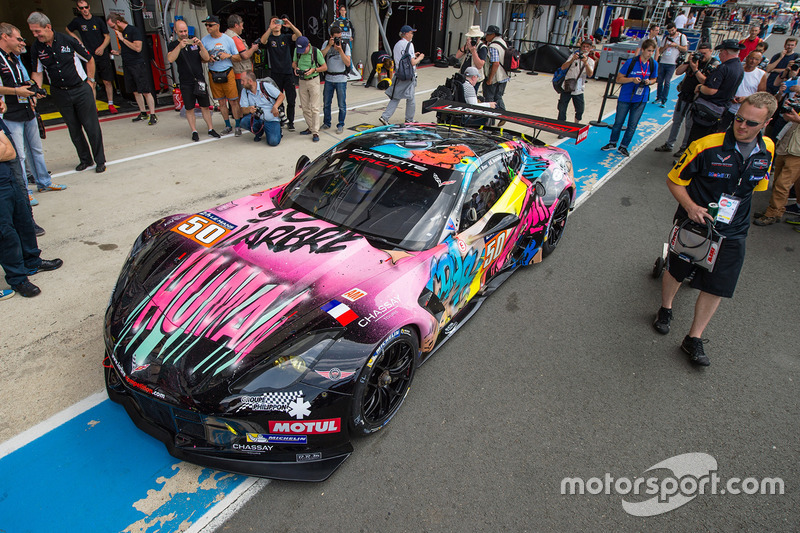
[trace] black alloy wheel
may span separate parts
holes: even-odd
[[[570,195],[568,190],[563,190],[559,196],[547,230],[547,235],[542,247],[542,252],[544,257],[548,256],[555,250],[563,235],[567,223],[570,201]]]
[[[389,335],[387,340],[374,352],[363,369],[356,384],[353,405],[352,423],[354,434],[365,435],[378,431],[389,422],[399,409],[407,394],[416,369],[419,350],[417,337],[413,332],[405,327]]]

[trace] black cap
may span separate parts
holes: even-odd
[[[488,26],[485,32],[485,34],[489,34],[500,35],[501,33],[499,27],[495,25],[491,25],[489,26]]]
[[[745,49],[745,45],[741,44],[737,40],[733,39],[724,39],[720,44],[715,47],[715,50],[720,50],[724,49],[729,50],[740,50]]]
[[[204,23],[211,23],[220,24],[220,20],[217,16],[213,15],[211,15],[202,21]]]
[[[698,50],[703,49],[712,49],[712,47],[711,43],[707,42],[701,42],[703,43],[699,43],[697,47]]]

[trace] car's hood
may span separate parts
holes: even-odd
[[[384,291],[372,290],[370,280],[395,268],[390,277],[399,276],[417,261],[407,253],[402,264],[395,264],[389,252],[372,247],[364,237],[298,212],[276,209],[267,195],[251,197],[185,218],[149,248],[168,247],[174,250],[172,259],[155,262],[151,271],[135,270],[142,297],[123,306],[114,330],[116,363],[136,381],[158,390],[198,396],[244,374],[282,343],[316,328],[343,327],[359,317],[353,307],[373,308],[388,298]],[[209,247],[201,246],[198,240],[185,234],[198,222],[197,216],[230,230]]]

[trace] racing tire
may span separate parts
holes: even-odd
[[[560,194],[558,198],[552,215],[547,227],[546,237],[542,246],[542,254],[545,258],[554,251],[562,238],[567,222],[569,212],[570,198],[570,194],[568,190],[564,190]]]
[[[376,349],[367,361],[356,382],[352,405],[351,426],[353,435],[364,436],[378,431],[388,424],[399,409],[408,393],[417,365],[419,350],[419,341],[414,331],[409,328],[400,328],[387,337]]]

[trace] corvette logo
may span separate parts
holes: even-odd
[[[725,162],[732,156],[730,155],[729,155],[723,158],[720,154],[717,154],[717,158],[721,161],[719,162]]]

